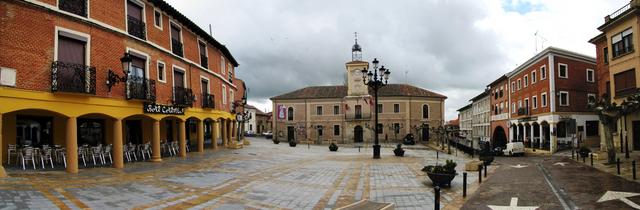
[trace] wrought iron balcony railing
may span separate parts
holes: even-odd
[[[207,93],[203,93],[202,96],[202,107],[205,108],[215,108],[214,95],[209,94]]]
[[[517,112],[517,113],[519,116],[524,115],[529,115],[529,111],[528,107],[522,107],[518,109]]]
[[[204,55],[200,55],[200,61],[201,61],[200,63],[203,68],[208,69],[208,57]]]
[[[77,93],[96,94],[96,68],[91,66],[87,66],[79,64],[67,63],[59,61],[52,62],[51,71],[51,92],[66,92]]]
[[[349,113],[349,112],[345,114],[345,119],[348,120],[370,120],[372,116],[372,114],[370,113]]]
[[[87,0],[59,0],[59,9],[67,12],[75,14],[80,16],[87,17]]]
[[[183,57],[183,47],[182,43],[178,40],[172,38],[172,52],[176,55]]]
[[[193,92],[192,90],[188,88],[178,87],[174,87],[173,90],[173,104],[179,106],[191,106],[193,105],[194,97]]]
[[[135,99],[139,99],[148,101],[155,102],[156,98],[156,85],[155,80],[152,80],[140,77],[129,76],[127,80],[125,91],[127,100]]]
[[[139,38],[145,40],[146,32],[146,27],[144,22],[138,19],[128,15],[127,17],[127,21],[128,25],[127,24],[129,34]]]

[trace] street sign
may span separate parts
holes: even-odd
[[[519,206],[517,205],[518,201],[518,198],[516,197],[512,197],[509,206],[505,206],[489,205],[487,207],[493,210],[534,210],[539,208],[539,206]]]
[[[628,197],[632,197],[640,195],[640,193],[625,192],[615,191],[608,191],[597,201],[598,203],[602,202],[614,200],[619,200],[623,202],[633,208],[638,209],[640,210],[640,205],[637,204],[627,199]]]

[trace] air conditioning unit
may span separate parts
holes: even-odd
[[[4,67],[0,67],[0,85],[5,86],[10,86],[15,87],[16,85],[16,70],[14,69]]]

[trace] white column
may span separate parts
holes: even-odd
[[[550,148],[550,152],[553,153],[556,151],[557,147],[557,132],[555,135],[550,135]],[[549,130],[550,134],[551,134],[551,130],[552,132],[556,126],[556,125],[555,121],[554,123],[549,123]]]
[[[544,135],[543,130],[544,130],[542,124],[539,124],[539,133],[540,141],[539,148],[541,149],[543,148],[543,144],[544,140],[543,142]]]
[[[515,129],[516,136],[514,141],[516,141],[516,143],[519,139],[518,140],[519,136],[519,125],[517,125],[516,124]]]
[[[529,125],[530,129],[529,132],[530,130],[530,137],[529,142],[530,140],[530,145],[533,146],[533,141],[534,137],[533,139],[534,135],[533,124],[531,124]]]

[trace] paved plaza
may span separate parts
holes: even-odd
[[[276,144],[262,138],[249,138],[251,145],[242,149],[208,149],[203,153],[190,153],[187,158],[165,158],[161,163],[141,162],[127,164],[123,170],[108,168],[82,168],[77,175],[68,174],[63,171],[42,171],[7,169],[10,178],[0,179],[0,208],[5,209],[81,209],[85,208],[100,209],[254,209],[331,209],[347,205],[362,199],[368,199],[378,202],[394,203],[396,209],[433,209],[434,202],[433,189],[425,174],[420,170],[425,165],[452,159],[458,162],[457,170],[461,174],[468,157],[440,154],[438,161],[434,151],[421,148],[406,150],[406,157],[394,157],[391,148],[382,148],[382,159],[373,160],[369,144],[359,150],[351,145],[342,145],[337,152],[329,152],[327,146],[308,146],[289,147],[287,143]],[[462,176],[458,175],[449,189],[444,189],[441,202],[445,205],[462,194]],[[475,183],[478,174],[469,172],[469,183]]]

